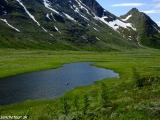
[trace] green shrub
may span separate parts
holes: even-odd
[[[107,92],[106,86],[102,81],[101,86],[101,94],[100,95],[101,99],[101,103],[103,107],[107,107],[107,101],[108,97],[106,92]]]
[[[79,109],[78,99],[79,99],[77,95],[74,97],[74,104],[76,111],[77,113]]]
[[[67,102],[66,98],[64,97],[61,98],[62,104],[62,113],[67,116],[68,116],[70,108],[69,104]]]
[[[84,94],[83,99],[83,114],[86,115],[86,112],[89,105],[89,101],[88,96],[87,94]]]
[[[132,69],[133,75],[133,77],[132,77],[135,83],[136,87],[142,87],[143,86],[142,81],[142,79],[140,79],[140,72],[139,74],[135,68]]]

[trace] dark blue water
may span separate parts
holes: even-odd
[[[89,85],[94,83],[94,81],[100,80],[105,78],[109,78],[118,76],[118,74],[113,72],[112,70],[108,70],[106,69],[93,66],[89,65],[91,64],[87,62],[83,63],[76,63],[66,64],[62,67],[57,69],[48,70],[37,72],[27,73],[0,79],[0,105],[4,105],[18,102],[22,102],[26,100],[43,99],[53,99],[61,95],[65,92],[69,90],[74,88],[76,86],[82,86]],[[68,83],[68,85],[65,84]]]

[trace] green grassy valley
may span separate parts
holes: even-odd
[[[128,13],[119,17],[116,16],[105,9],[95,0],[70,0],[72,1],[64,0],[1,0],[0,3],[0,80],[6,77],[26,73],[59,68],[68,63],[79,62],[91,62],[91,65],[99,67],[113,70],[117,73],[119,73],[119,77],[105,79],[94,82],[94,84],[86,86],[78,86],[55,99],[50,100],[46,99],[42,100],[28,100],[21,103],[17,103],[9,105],[0,105],[0,119],[16,119],[39,120],[159,120],[160,116],[160,31],[160,27],[146,14],[140,11],[136,8],[131,9]],[[0,84],[0,90],[4,96],[0,96],[0,100],[6,101],[5,100],[7,92],[2,91],[11,90],[14,94],[15,92],[5,86],[4,85],[5,90],[1,86],[5,84]],[[16,84],[10,86],[17,86],[17,81]],[[39,91],[44,89],[40,87]],[[18,92],[17,87],[15,87]]]
[[[110,119],[117,120],[159,120],[160,116],[160,94],[160,51],[155,49],[127,50],[124,52],[99,52],[77,51],[66,51],[68,50],[61,51],[39,50],[30,50],[0,49],[0,78],[17,74],[55,68],[60,67],[64,64],[74,62],[93,62],[92,65],[109,69],[111,69],[120,74],[120,77],[116,78],[112,78],[106,79],[96,82],[92,85],[86,86],[78,86],[72,90],[68,91],[57,99],[53,100],[29,100],[22,103],[18,103],[10,105],[4,106],[0,106],[0,116],[26,116],[30,120],[53,120],[51,119],[59,120],[63,119],[70,120],[106,120]]]

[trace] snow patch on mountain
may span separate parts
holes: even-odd
[[[86,39],[86,37],[82,36],[83,39]]]
[[[128,40],[132,40],[132,36],[128,36]]]
[[[104,16],[103,19],[108,18],[107,16]]]
[[[87,12],[87,14],[89,14],[91,17],[92,15],[89,12],[87,8],[85,8],[85,7],[88,7],[81,2],[81,1],[75,0],[78,4],[81,9],[84,9]],[[84,7],[84,6],[86,6]]]
[[[96,20],[99,20],[99,17],[95,15],[94,16],[93,18]]]
[[[48,32],[44,27],[40,27],[46,32]]]
[[[81,0],[79,0],[80,3],[88,9],[89,9],[89,7],[83,3],[82,4]],[[79,2],[77,0],[75,1]]]
[[[154,28],[155,29],[160,33],[160,29],[159,31],[157,27],[156,29],[156,27],[152,25]]]
[[[70,7],[73,11],[75,9],[70,5]]]
[[[118,28],[121,27],[129,29],[128,28],[128,27],[132,28],[135,32],[136,31],[136,27],[135,29],[131,23],[125,23],[121,21],[118,19],[111,21],[108,22],[105,20],[106,16],[103,17],[98,19],[100,20],[112,28],[117,31]]]
[[[30,17],[33,21],[37,23],[38,26],[40,26],[39,22],[37,21],[36,20],[33,15],[32,16],[26,8],[21,1],[22,0],[16,0],[24,9],[25,11]]]
[[[93,27],[93,28],[95,31],[99,31],[99,30]]]
[[[134,28],[132,23],[123,23],[127,26],[125,27],[130,27],[131,28],[135,31],[138,29]]]
[[[95,38],[99,41],[101,40],[97,37]]]
[[[54,28],[55,28],[57,32],[61,33],[57,27],[55,25]]]
[[[79,12],[81,11],[74,5],[72,6],[76,9],[72,9],[75,10],[73,11],[79,14],[80,16],[89,21],[91,21]]]
[[[46,16],[50,21],[52,19],[50,18],[48,12]]]
[[[52,18],[55,22],[56,21],[53,15],[53,13],[51,13]]]
[[[133,39],[129,38],[127,39],[131,41]]]
[[[6,19],[0,19],[1,20],[4,22],[10,27],[14,29],[19,32],[21,31],[19,30],[11,25],[11,24],[8,23]]]
[[[81,13],[78,7],[73,4],[73,5],[74,6],[70,5],[70,8],[74,10],[74,12],[78,13],[80,16],[89,21],[90,21],[88,18],[83,15],[83,13]],[[82,3],[81,1],[79,2],[76,0],[76,1],[81,9],[85,9],[88,15],[89,13],[90,16],[94,16],[90,14],[88,9],[82,6],[81,4],[82,4],[87,7],[87,6]],[[68,2],[73,3],[71,1]]]
[[[120,19],[123,21],[125,21],[129,20],[130,17],[132,17],[132,15],[128,15],[125,19]]]
[[[50,33],[51,37],[52,36],[54,35]]]
[[[60,13],[52,8],[51,3],[47,0],[43,0],[44,6],[54,12],[60,15]]]
[[[62,12],[67,18],[75,22],[77,21],[75,20],[73,19],[75,18],[73,18],[69,15],[63,12]]]
[[[35,19],[33,15],[30,14],[30,13],[23,4],[21,0],[17,0],[15,1],[19,2],[19,4],[23,7],[25,11],[30,17],[33,21],[37,23],[38,26],[41,26],[39,22]],[[44,27],[40,27],[46,32],[48,32]],[[48,15],[47,15],[48,17],[50,16]]]

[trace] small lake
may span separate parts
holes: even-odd
[[[61,67],[56,69],[48,70],[37,72],[27,73],[9,77],[0,79],[0,105],[5,105],[20,102],[22,102],[26,100],[45,99],[53,99],[63,94],[67,91],[72,89],[77,86],[83,86],[87,85],[94,84],[94,81],[101,80],[105,78],[109,78],[119,76],[118,73],[114,73],[112,70],[108,70],[106,69],[93,66],[91,66],[89,62],[83,62],[81,63],[74,63],[66,64]],[[68,85],[65,84],[68,83]]]

